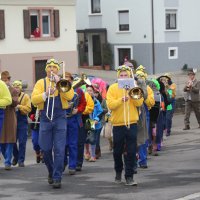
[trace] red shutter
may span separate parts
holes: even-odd
[[[30,18],[29,10],[23,10],[23,14],[24,24],[24,38],[25,38],[29,39],[31,34],[31,29],[30,25],[31,27]]]
[[[0,39],[4,39],[5,37],[5,21],[4,14],[4,10],[0,10]]]
[[[54,37],[58,38],[59,36],[60,38],[60,31],[59,16],[59,10],[54,10]]]

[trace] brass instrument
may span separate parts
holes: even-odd
[[[138,86],[136,81],[134,77],[133,71],[131,68],[131,74],[134,81],[134,87],[129,90],[128,95],[133,99],[137,100],[138,99],[142,99],[140,98],[144,97],[144,93],[141,87]]]
[[[80,78],[76,77],[78,78],[74,79],[72,86],[74,90],[75,89],[79,87],[81,87],[81,86],[86,84],[87,85],[91,85],[91,83],[89,79],[88,77],[87,79],[87,75],[83,73],[82,73]]]
[[[64,92],[64,93],[69,91],[71,88],[72,87],[70,81],[66,80],[65,77],[65,63],[63,62],[59,63],[62,64],[63,70],[63,78],[62,78],[56,83],[56,87],[59,92]]]
[[[47,104],[46,116],[51,122],[53,118],[54,108],[55,96],[53,93],[53,100],[52,105],[51,116],[49,116],[48,111],[49,113],[49,108],[50,98],[52,86],[52,83],[55,82],[55,78],[53,72],[51,71],[50,79],[50,83],[48,91]]]

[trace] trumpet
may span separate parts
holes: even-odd
[[[75,89],[79,87],[81,87],[81,86],[86,84],[87,85],[91,85],[91,83],[89,79],[88,77],[87,79],[87,75],[83,73],[82,73],[80,78],[77,78],[74,80],[72,85],[73,89]]]

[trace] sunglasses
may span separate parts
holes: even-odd
[[[60,64],[57,60],[48,60],[46,64],[48,65],[49,64],[61,65]]]

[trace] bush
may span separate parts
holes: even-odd
[[[103,45],[103,65],[112,65],[113,57],[111,47],[112,46],[108,43],[107,43]]]

